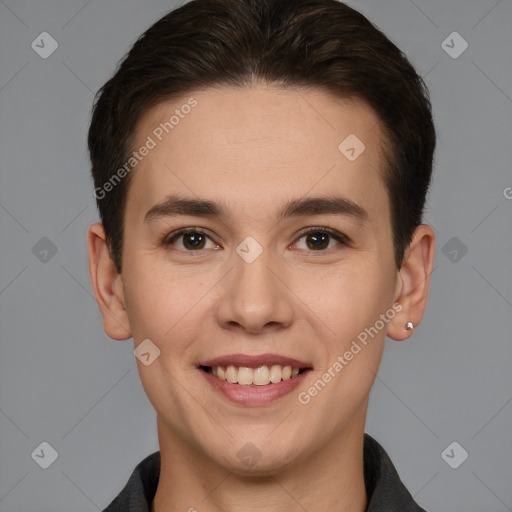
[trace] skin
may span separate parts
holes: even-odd
[[[220,88],[193,92],[198,104],[137,166],[127,197],[122,275],[118,275],[109,256],[101,223],[91,225],[88,232],[90,276],[108,336],[119,341],[133,336],[135,347],[148,338],[161,349],[160,355],[149,367],[136,360],[142,384],[156,412],[162,467],[152,512],[196,509],[202,511],[364,511],[367,501],[364,485],[362,450],[368,397],[379,366],[386,336],[398,341],[407,339],[412,332],[403,329],[409,320],[417,327],[424,313],[434,255],[434,232],[425,224],[417,228],[401,269],[395,268],[389,199],[382,177],[382,157],[379,148],[384,139],[375,112],[362,101],[337,99],[319,90],[280,89],[258,83],[244,89]],[[313,368],[297,390],[265,406],[237,405],[213,390],[196,368],[200,361],[232,353],[259,354],[277,352],[309,363]],[[403,308],[306,406],[298,402],[297,393],[308,389],[350,346],[354,338],[398,302]],[[367,220],[332,214],[299,216],[278,221],[276,214],[289,199],[340,194],[367,211]],[[224,218],[185,216],[159,218],[145,224],[145,213],[169,194],[224,202],[231,214]],[[159,104],[144,115],[137,128],[134,147],[140,147],[158,124],[168,119],[187,99]],[[191,252],[183,236],[167,247],[159,242],[181,227],[202,228],[208,233],[201,250]],[[317,250],[303,229],[328,227],[350,238],[348,246],[331,237]],[[250,265],[236,253],[236,247],[249,235],[262,246],[263,253]],[[349,134],[356,134],[367,148],[353,163],[337,147]],[[236,454],[249,441],[262,454],[258,463],[249,468]]]

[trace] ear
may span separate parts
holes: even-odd
[[[103,318],[103,324],[106,335],[115,340],[126,340],[132,336],[125,304],[124,290],[121,275],[117,273],[106,242],[104,229],[101,223],[94,223],[88,229],[87,236],[89,263],[89,272],[93,288],[99,308]]]
[[[401,304],[402,308],[388,325],[387,336],[396,341],[402,341],[410,337],[413,330],[405,330],[406,324],[411,321],[416,328],[423,317],[427,302],[431,274],[433,266],[435,249],[435,234],[430,226],[422,224],[415,229],[411,243],[405,253],[402,265],[398,272],[395,301]]]

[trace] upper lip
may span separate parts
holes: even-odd
[[[216,366],[224,366],[231,365],[241,367],[256,368],[262,366],[266,366],[279,365],[302,369],[312,367],[309,364],[299,360],[285,356],[276,354],[268,354],[255,355],[235,354],[220,356],[200,363],[200,366],[207,366],[211,367]]]

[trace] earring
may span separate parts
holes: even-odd
[[[405,331],[412,330],[414,329],[414,325],[410,320],[405,326]]]

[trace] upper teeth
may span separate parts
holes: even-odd
[[[221,380],[225,380],[231,383],[237,383],[241,385],[267,385],[270,383],[277,383],[283,380],[287,380],[299,374],[299,368],[293,368],[289,366],[274,365],[270,366],[261,366],[255,369],[246,367],[238,367],[231,365],[226,366],[212,366],[212,373]]]

